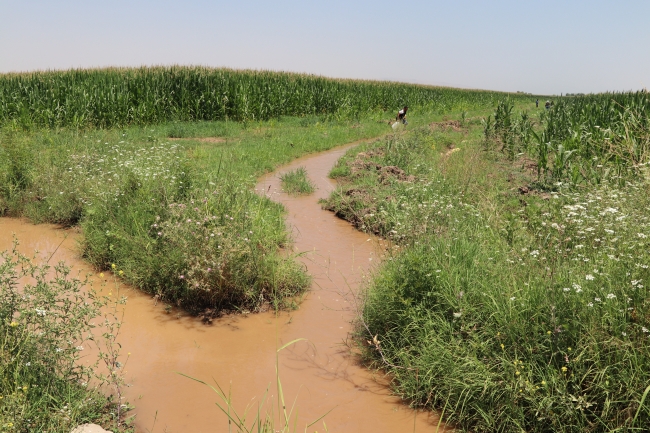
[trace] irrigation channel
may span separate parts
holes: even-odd
[[[217,319],[209,326],[177,309],[167,312],[162,304],[136,289],[122,286],[118,294],[127,297],[120,337],[124,354],[131,352],[124,370],[126,381],[125,397],[135,408],[137,432],[227,432],[227,419],[214,404],[218,397],[206,387],[178,374],[179,372],[210,382],[215,379],[226,391],[231,388],[235,409],[241,412],[249,404],[254,407],[267,391],[277,401],[275,379],[276,349],[295,339],[305,339],[279,352],[279,371],[288,409],[294,404],[298,415],[297,431],[303,431],[305,424],[327,414],[324,419],[329,432],[433,432],[437,430],[438,418],[429,412],[415,412],[389,393],[385,378],[360,366],[346,345],[355,311],[354,296],[361,282],[381,256],[383,249],[379,239],[362,233],[330,212],[321,209],[318,200],[327,196],[335,185],[327,176],[332,166],[354,143],[325,152],[303,157],[260,179],[256,188],[258,192],[284,204],[288,210],[287,221],[293,233],[295,252],[305,252],[300,258],[313,278],[312,287],[296,311],[227,316]],[[0,218],[0,250],[10,249],[13,232],[17,235],[23,252],[30,254],[38,249],[40,257],[47,258],[55,252],[49,263],[63,261],[82,273],[93,271],[78,256],[76,244],[77,233],[73,230],[63,230],[51,225],[33,225],[23,220]],[[318,189],[310,196],[291,197],[281,191],[279,174],[303,166]],[[116,294],[112,276],[106,274],[104,292]],[[96,273],[91,279],[97,289],[102,283]],[[308,431],[325,431],[320,421]]]

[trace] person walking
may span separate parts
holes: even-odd
[[[549,110],[551,106],[551,103],[548,99],[545,104],[545,109],[548,110]]]
[[[539,106],[539,99],[536,99],[536,108],[540,107]]]
[[[409,124],[408,123],[406,119],[406,115],[408,110],[408,106],[404,106],[403,109],[399,110],[396,117],[396,121],[400,121],[405,125]]]

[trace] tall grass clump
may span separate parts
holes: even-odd
[[[171,258],[166,275],[142,275],[139,286],[153,291],[160,290],[159,294],[168,300],[177,302],[192,310],[203,307],[258,309],[271,302],[275,308],[281,307],[286,299],[296,295],[308,285],[309,279],[300,266],[290,258],[279,257],[277,249],[289,243],[282,219],[283,209],[278,205],[256,195],[247,188],[227,183],[205,194],[190,198],[187,202],[170,203],[165,217],[156,217],[149,230],[149,239],[156,239],[146,260],[154,262],[163,257]],[[135,260],[128,268],[134,271],[140,266]],[[165,290],[165,284],[172,286],[172,290]]]
[[[285,173],[280,176],[283,190],[291,195],[310,194],[315,191],[315,187],[312,181],[307,177],[307,173],[304,167],[300,167],[296,169]]]
[[[447,420],[471,431],[611,431],[616,429],[641,430],[650,422],[650,407],[643,397],[650,378],[644,365],[649,363],[647,289],[643,283],[648,277],[648,221],[638,206],[630,225],[599,216],[617,199],[591,205],[579,218],[567,215],[590,199],[581,195],[542,211],[540,217],[524,228],[536,235],[509,248],[505,239],[492,238],[468,215],[463,228],[456,226],[452,236],[423,238],[387,263],[370,287],[363,314],[368,340],[375,336],[380,341],[375,350],[384,356],[397,381],[397,391],[408,400],[443,410]],[[598,238],[607,231],[616,231],[618,238]],[[599,191],[596,195],[619,195],[620,191]]]
[[[121,425],[118,405],[124,403],[107,397],[100,391],[103,385],[115,382],[117,375],[107,379],[98,374],[98,360],[94,363],[81,363],[82,359],[92,345],[104,350],[108,346],[113,347],[110,324],[106,329],[107,333],[103,338],[98,331],[102,320],[101,311],[108,301],[92,293],[81,292],[83,282],[73,277],[65,266],[57,265],[52,269],[46,265],[36,265],[33,260],[17,252],[15,243],[13,251],[0,253],[0,432],[23,432],[42,431],[67,433],[80,424],[91,422],[113,427]]]
[[[355,80],[340,80],[311,75],[277,72],[173,66],[169,67],[116,68],[85,70],[52,71],[0,74],[0,125],[7,124],[26,129],[37,127],[110,127],[134,124],[153,124],[167,121],[232,120],[262,120],[287,116],[326,115],[337,117],[353,118],[370,112],[392,110],[407,103],[413,107],[428,107],[440,113],[493,106],[502,95],[496,92],[433,87],[390,82],[379,82]],[[513,98],[531,98],[527,96],[513,94]]]
[[[34,155],[27,146],[22,144],[13,131],[8,131],[0,142],[0,215],[2,215],[11,207],[15,207],[16,202],[18,202],[23,192],[31,185]]]
[[[441,141],[431,132],[422,131],[371,145],[341,161],[351,173],[338,179],[343,183],[326,204],[362,229],[391,238],[395,242],[368,287],[359,317],[358,338],[367,359],[394,375],[394,390],[411,404],[439,410],[446,421],[466,432],[576,432],[643,431],[650,422],[650,375],[645,367],[650,360],[650,311],[647,304],[650,273],[650,185],[643,179],[631,180],[621,186],[618,180],[580,189],[563,184],[547,196],[511,194],[502,189],[516,169],[495,160],[474,163],[484,167],[467,179],[467,164],[482,153],[479,137],[452,155],[427,150]],[[397,161],[410,180],[381,177],[381,170],[388,160]],[[390,156],[390,140],[402,140],[399,154]]]

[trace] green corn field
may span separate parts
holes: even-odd
[[[488,108],[504,97],[505,93],[435,87],[388,82],[331,79],[319,76],[279,72],[172,66],[168,67],[118,68],[20,73],[0,75],[0,124],[14,123],[19,127],[110,127],[134,124],[151,124],[168,121],[230,120],[266,120],[282,116],[327,115],[349,118],[376,111],[395,110],[405,104],[415,107],[424,107],[442,113],[473,108]],[[530,96],[512,94],[512,98],[530,98]]]

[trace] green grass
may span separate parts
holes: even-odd
[[[395,392],[413,404],[439,410],[445,420],[467,432],[522,432],[643,431],[650,422],[650,407],[647,400],[650,315],[647,302],[650,273],[650,216],[650,187],[644,179],[629,178],[622,187],[617,182],[579,188],[559,184],[553,191],[534,190],[537,172],[527,156],[486,149],[481,128],[475,121],[458,130],[424,128],[351,150],[333,171],[342,186],[323,204],[363,230],[391,239],[393,247],[386,251],[383,264],[370,282],[358,327],[359,342],[368,361],[392,373]]]
[[[304,167],[298,167],[300,168],[286,172],[280,176],[283,190],[291,195],[307,195],[312,193],[315,191],[315,187],[312,181],[307,177],[307,173]]]

